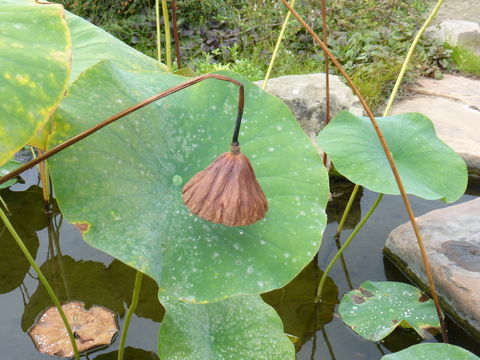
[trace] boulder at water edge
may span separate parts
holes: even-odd
[[[447,312],[468,331],[480,337],[480,198],[467,202],[430,212],[417,218],[432,270],[435,284],[442,301],[442,308]],[[418,245],[410,223],[406,223],[396,228],[390,233],[384,250],[386,254],[390,258],[416,282],[424,288],[428,283],[425,273]]]
[[[319,132],[325,125],[326,98],[325,81],[325,73],[315,73],[317,74],[295,75],[291,75],[270,79],[268,82],[266,90],[281,99],[287,104],[302,127],[309,137],[315,138]],[[335,116],[339,111],[346,109],[354,114],[359,115],[363,115],[363,110],[359,101],[350,88],[342,82],[338,76],[330,75],[330,113],[331,117]],[[264,81],[257,81],[256,84],[261,87]]]

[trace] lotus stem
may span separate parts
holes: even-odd
[[[166,59],[168,69],[171,71],[172,67],[171,43],[170,26],[169,20],[169,16],[167,4],[167,0],[162,0],[162,12],[164,21],[165,37]]]
[[[265,90],[273,68],[273,66],[279,51],[289,20],[292,14],[288,11],[286,15],[281,29],[271,58],[270,61],[262,86],[262,89]],[[295,0],[292,0],[291,5],[293,8],[295,4]]]
[[[448,341],[444,319],[438,299],[436,289],[422,237],[413,211],[402,181],[392,155],[381,130],[371,110],[357,87],[340,63],[309,25],[303,19],[291,6],[286,0],[281,0],[283,4],[287,7],[320,46],[340,72],[359,99],[369,118],[380,142],[391,168],[405,207],[414,231],[420,250],[431,292],[442,329],[442,334],[444,342]]]
[[[157,60],[161,62],[162,57],[161,52],[161,41],[160,22],[160,21],[159,0],[156,0],[155,3],[156,23],[156,31],[157,51]]]
[[[0,202],[4,207],[7,212],[11,212],[10,211],[6,203],[2,197],[0,195]]]
[[[317,295],[315,299],[315,303],[321,301],[321,297],[324,285],[328,275],[330,271],[336,262],[340,257],[356,235],[362,228],[374,212],[384,195],[385,194],[379,194],[379,195],[374,203],[365,216],[357,225],[354,230],[350,235],[342,246],[337,252],[333,259],[330,262],[324,272],[320,281],[317,292]]]
[[[339,224],[336,231],[335,237],[338,238],[340,237],[340,234],[343,228],[354,201],[356,195],[359,189],[359,185],[355,183],[355,185],[350,196],[345,209],[343,213]]]
[[[439,0],[431,13],[425,22],[416,35],[411,45],[404,61],[401,69],[397,78],[382,116],[385,117],[389,115],[391,111],[392,107],[397,95],[407,69],[413,55],[416,47],[421,37],[437,13],[441,6],[444,0]],[[349,202],[353,200],[360,185],[356,184],[352,192]],[[338,225],[336,236],[338,237],[343,228],[344,221]],[[347,203],[347,207],[344,212],[342,216],[342,220],[346,219],[350,210]]]
[[[328,54],[324,51],[325,65],[325,74],[326,104],[325,123],[327,126],[330,121],[330,96],[329,65],[329,61]],[[328,47],[328,30],[326,18],[326,0],[321,0],[322,27],[323,41],[326,47]],[[323,163],[325,167],[327,164],[327,155],[324,151],[323,156]]]
[[[239,87],[237,116],[234,130],[232,138],[232,143],[238,143],[238,139],[241,122],[243,114],[244,102],[244,85],[240,82],[232,78],[217,74],[204,74],[191,79],[165,90],[130,107],[118,113],[107,119],[102,121],[88,129],[58,145],[34,159],[0,178],[0,184],[2,184],[43,161],[47,159],[68,147],[89,136],[95,133],[104,127],[142,108],[160,99],[173,94],[184,89],[207,79],[215,79],[232,83]]]
[[[10,221],[1,208],[0,209],[0,217],[3,221],[8,230],[14,239],[26,258],[37,274],[39,278],[57,309],[60,316],[64,324],[70,339],[74,354],[76,360],[80,360],[80,357],[76,343],[75,337],[67,318],[63,310],[60,302],[46,278],[43,273],[37,265],[33,257],[28,250],[24,243],[21,239],[18,234],[13,227]]]
[[[176,0],[171,0],[172,14],[173,36],[174,34],[175,49],[176,55],[177,69],[181,69],[181,62],[180,45],[180,41],[178,32],[177,21],[177,4]]]
[[[136,271],[136,275],[133,290],[132,297],[132,301],[125,318],[124,325],[122,331],[120,340],[118,356],[117,360],[123,360],[124,356],[124,351],[126,339],[131,319],[133,315],[136,310],[138,303],[141,286],[143,275],[140,271]]]

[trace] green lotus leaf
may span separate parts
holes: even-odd
[[[8,190],[1,191],[0,195],[7,205],[9,210],[9,217],[13,226],[25,244],[30,253],[35,257],[39,247],[39,240],[36,232],[46,228],[48,221],[44,208],[42,189],[37,186],[32,186],[26,190],[21,192],[16,192]],[[0,246],[2,250],[0,253],[0,294],[7,293],[15,289],[21,285],[26,275],[30,268],[30,265],[10,233],[6,228],[4,223],[0,220]]]
[[[345,294],[341,301],[339,308],[339,313],[345,323],[349,326],[358,334],[371,341],[380,341],[392,332],[396,327],[412,328],[422,336],[427,338],[430,332],[436,332],[440,326],[433,301],[428,299],[418,288],[408,284],[396,282],[375,282],[365,281],[360,287]]]
[[[414,359],[419,360],[433,360],[444,359],[467,360],[479,360],[480,358],[468,351],[458,346],[444,343],[424,343],[422,344],[418,344],[396,353],[386,355],[381,358],[381,360],[410,360]]]
[[[0,177],[2,177],[6,175],[15,170],[22,165],[22,163],[12,160],[8,160],[4,165],[0,166]],[[12,179],[2,184],[0,184],[0,189],[3,189],[9,187],[17,182],[17,179]]]
[[[65,11],[66,17],[72,40],[72,73],[69,81],[72,82],[85,70],[91,66],[103,60],[109,60],[118,66],[128,70],[136,71],[145,70],[158,70],[167,71],[167,67],[163,64],[145,55],[124,43],[107,32],[84,19],[67,11]],[[32,145],[44,150],[53,125],[51,121],[36,132],[34,137],[28,142]]]
[[[136,50],[97,26],[78,16],[66,11],[66,17],[72,38],[73,52],[73,56],[71,82],[75,81],[79,74],[91,66],[102,60],[109,60],[118,66],[128,70],[136,71],[147,70],[160,70],[167,71],[167,67],[160,62]]]
[[[246,105],[240,137],[243,152],[250,158],[258,179],[269,201],[269,210],[265,219],[248,227],[232,227],[210,223],[192,215],[182,202],[181,189],[193,175],[205,168],[219,155],[229,149],[236,114],[238,87],[213,79],[209,79],[148,106],[103,129],[98,133],[57,154],[49,163],[59,206],[71,223],[84,223],[84,238],[88,243],[149,275],[157,281],[164,295],[193,302],[209,302],[237,294],[257,294],[281,287],[292,279],[307,265],[318,250],[326,221],[325,209],[328,193],[328,178],[318,153],[302,131],[288,108],[279,100],[263,91],[239,75],[224,72],[246,84]],[[106,118],[163,90],[185,81],[183,77],[160,72],[140,73],[126,71],[106,62],[88,69],[72,86],[55,117],[55,126],[50,145],[54,146]]]
[[[465,191],[468,177],[465,161],[437,137],[431,120],[419,113],[407,113],[388,117],[379,117],[377,120],[392,154],[407,193],[426,199],[441,199],[447,202],[452,202],[460,198]],[[347,111],[342,111],[321,132],[318,137],[318,143],[329,155],[336,169],[351,181],[376,192],[388,194],[400,194],[397,185],[383,149],[368,118],[353,115]]]
[[[259,295],[244,295],[233,297],[209,304],[190,304],[176,300],[160,297],[160,301],[164,305],[166,312],[160,328],[159,339],[159,355],[162,360],[236,360],[240,359],[271,360],[282,360],[295,359],[295,353],[294,346],[283,331],[283,325],[275,310],[263,302]]]
[[[0,0],[0,110],[0,165],[5,163],[41,129],[48,120],[62,98],[68,83],[70,68],[71,44],[67,24],[65,20],[63,6],[55,4],[41,4],[34,1],[14,1]]]

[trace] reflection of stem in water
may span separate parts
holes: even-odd
[[[48,219],[49,217],[48,225],[49,239],[52,238],[54,246],[56,250],[56,256],[58,263],[60,272],[60,276],[62,280],[66,295],[68,300],[72,300],[69,289],[63,263],[62,256],[63,256],[61,251],[59,239],[60,235],[60,227],[63,221],[63,215],[59,215],[60,219],[58,226],[55,222],[55,219],[48,212]]]
[[[349,236],[346,241],[331,261],[325,270],[318,287],[317,294],[315,301],[317,302],[321,300],[321,297],[325,281],[331,269],[338,259],[343,253],[353,239],[374,212],[384,195],[380,193],[376,200],[368,212],[362,220],[357,225],[354,230]]]
[[[55,305],[68,333],[76,360],[80,360],[80,358],[75,338],[72,330],[65,314],[59,301],[52,288],[45,277],[43,273],[37,265],[33,257],[28,250],[24,243],[16,232],[8,218],[0,208],[0,218],[2,219],[10,233],[17,243],[17,244],[30,264],[34,269],[38,275],[41,282],[47,291],[51,299]]]
[[[347,284],[350,290],[353,290],[353,287],[349,274],[345,259],[342,253],[340,256],[341,265],[346,278]],[[335,242],[337,246],[337,250],[338,252],[341,248],[341,244],[339,238],[335,237]]]
[[[143,275],[140,271],[137,271],[132,295],[132,299],[131,304],[127,312],[124,323],[120,340],[118,356],[118,360],[123,360],[124,351],[126,339],[131,318],[137,307],[138,303],[141,286]]]
[[[377,348],[378,348],[379,352],[383,355],[381,356],[386,355],[382,348],[381,349],[381,345],[379,343],[375,343]]]
[[[326,332],[326,330],[324,326],[323,325],[321,329],[322,335],[323,337],[329,353],[331,360],[336,360],[335,353],[334,355],[333,348]]]
[[[313,360],[315,360],[315,356],[317,344],[317,333],[316,331],[313,335],[312,346],[312,350],[310,359]]]

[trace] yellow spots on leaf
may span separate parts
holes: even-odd
[[[59,62],[65,62],[67,58],[65,53],[64,52],[54,51],[55,52],[50,52],[50,54],[49,55],[55,60]]]
[[[19,43],[12,43],[9,45],[13,48],[17,48],[21,49],[26,47],[23,44]]]
[[[15,77],[16,80],[22,85],[27,85],[29,82],[29,76],[27,75],[23,75],[17,74]]]
[[[4,77],[6,80],[10,80],[12,78],[11,74],[7,73],[6,74],[5,72]]]

